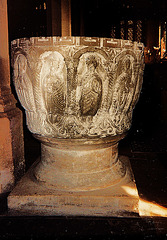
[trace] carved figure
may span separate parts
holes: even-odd
[[[118,63],[117,70],[116,79],[113,91],[112,102],[110,110],[110,114],[114,115],[115,116],[114,123],[117,124],[121,123],[121,121],[125,113],[125,109],[127,109],[128,108],[132,99],[131,96],[131,94],[133,98],[133,93],[129,90],[131,90],[132,80],[132,70],[131,61],[129,57],[124,57],[124,59],[119,62]]]
[[[28,66],[26,57],[22,54],[19,54],[16,59],[14,66],[15,72],[14,78],[14,82],[16,89],[18,95],[21,103],[26,110],[29,111],[35,111],[35,103],[34,99],[32,83],[29,77],[30,73],[30,70],[28,76]]]
[[[44,94],[44,98],[48,114],[52,114],[53,115],[58,114],[63,115],[65,108],[65,84],[63,80],[58,74],[59,65],[59,61],[55,60],[52,57],[50,60],[50,67],[49,72],[46,76],[44,80],[45,90],[43,94]]]
[[[81,94],[80,105],[81,115],[86,116],[94,116],[99,108],[101,103],[102,93],[102,81],[98,74],[96,73],[97,61],[95,57],[93,56],[89,56],[86,61],[87,69],[87,71],[85,75],[82,80],[82,90]]]

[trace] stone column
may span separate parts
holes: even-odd
[[[61,10],[60,8],[61,4],[60,0],[47,0],[47,35],[50,36],[60,36],[61,34]]]
[[[24,148],[23,139],[22,118],[22,114],[20,110],[16,106],[16,101],[14,97],[11,92],[10,83],[9,51],[8,44],[8,27],[7,4],[7,0],[1,0],[0,3],[0,194],[5,192],[10,191],[16,180],[17,180],[21,177],[24,170]]]
[[[61,0],[61,35],[64,36],[71,36],[71,0]]]
[[[71,36],[71,0],[47,0],[47,35],[50,36]]]

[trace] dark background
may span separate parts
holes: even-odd
[[[124,21],[124,26],[125,34],[124,39],[128,39],[128,21],[133,20],[134,40],[137,38],[136,31],[136,24],[138,20],[142,20],[142,35],[141,40],[145,45],[145,67],[143,79],[143,85],[139,101],[134,109],[133,116],[132,126],[126,138],[121,141],[119,147],[120,153],[129,156],[134,173],[140,197],[152,202],[157,203],[167,208],[167,203],[166,199],[167,195],[167,62],[165,56],[161,59],[157,57],[153,47],[158,46],[159,30],[161,24],[162,30],[166,30],[167,12],[167,0],[162,0],[71,0],[72,28],[72,36],[84,36],[111,37],[111,33],[114,28],[115,38],[120,38],[120,21]],[[71,239],[69,238],[78,239],[134,239],[134,237],[141,239],[167,239],[167,222],[165,218],[158,217],[136,218],[104,218],[38,217],[9,217],[4,212],[0,218],[0,239]],[[46,36],[53,35],[50,31],[50,24],[52,24],[50,4],[51,0],[43,1],[45,0],[8,0],[9,32],[9,41],[18,38],[25,37]],[[26,168],[27,170],[40,154],[40,143],[32,137],[31,133],[27,130],[26,123],[25,114],[23,114],[24,120],[24,132],[25,152]],[[13,92],[17,100],[17,96],[11,78],[11,84]],[[58,21],[60,16],[60,9],[57,9]],[[23,110],[18,100],[18,107]],[[148,48],[152,54],[148,56]],[[52,0],[59,3],[61,0]],[[44,9],[44,3],[46,3],[46,9]]]

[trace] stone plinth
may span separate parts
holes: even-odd
[[[125,165],[127,169],[126,173],[122,179],[115,184],[109,186],[104,188],[100,188],[95,190],[80,191],[58,190],[55,188],[48,188],[44,185],[39,183],[38,181],[34,181],[34,172],[33,170],[37,163],[38,165],[38,160],[32,167],[21,180],[14,190],[8,197],[9,213],[11,215],[25,215],[40,216],[44,215],[49,216],[54,216],[58,215],[63,216],[101,216],[130,217],[134,217],[138,216],[138,197],[135,195],[134,197],[130,195],[125,191],[124,187],[128,187],[133,189],[137,193],[136,185],[135,184],[133,174],[129,162],[128,158],[121,156],[119,161],[124,165]]]
[[[34,171],[34,176],[36,180],[40,182],[47,187],[52,188],[59,190],[79,191],[83,191],[94,190],[104,188],[118,183],[126,174],[126,166],[119,160],[118,155],[118,142],[123,136],[110,137],[103,139],[96,138],[90,139],[65,139],[45,138],[37,135],[36,137],[42,142],[41,160],[37,166]]]
[[[127,159],[118,157],[118,142],[123,138],[130,127],[133,109],[138,99],[142,83],[143,69],[143,45],[140,43],[113,39],[101,38],[69,37],[50,37],[42,38],[19,39],[12,42],[12,54],[14,70],[14,82],[19,99],[26,111],[27,125],[29,129],[42,144],[41,160],[29,172],[9,197],[9,208],[11,212],[16,210],[30,214],[39,214],[88,215],[98,215],[109,216],[114,215],[123,216],[125,212],[137,212],[137,206],[138,198],[128,196],[122,186],[130,186],[136,189],[131,172],[130,165]]]

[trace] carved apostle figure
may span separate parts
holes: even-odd
[[[121,107],[122,105],[122,109],[126,103],[126,102],[125,98],[126,99],[129,92],[129,91],[131,84],[132,74],[131,63],[129,58],[125,59],[122,63],[122,71],[117,80],[117,82],[121,85],[118,87],[119,95],[119,103]]]
[[[51,59],[50,64],[49,72],[46,76],[44,82],[45,89],[44,94],[44,96],[46,107],[48,114],[54,115],[57,114],[61,114],[61,116],[64,112],[65,106],[65,84],[62,78],[58,76],[59,70],[59,64],[61,64],[60,62],[53,59]]]
[[[31,112],[35,111],[35,105],[33,91],[32,83],[29,77],[30,73],[30,70],[27,63],[27,59],[23,54],[19,54],[16,59],[14,66],[15,70],[15,81],[14,81],[18,96],[21,103],[26,110]],[[29,71],[29,75],[28,73]]]
[[[83,77],[81,81],[82,86],[80,102],[79,103],[80,105],[81,115],[86,116],[94,116],[99,108],[101,103],[102,93],[102,81],[98,74],[97,75],[96,69],[98,64],[96,58],[92,55],[87,58],[86,63],[87,69],[86,73]]]
[[[117,78],[114,86],[114,90],[112,100],[112,104],[110,110],[110,115],[111,113],[114,117],[115,115],[115,122],[116,124],[121,123],[121,122],[125,115],[125,113],[129,107],[129,100],[131,103],[131,94],[133,97],[133,93],[131,92],[132,78],[132,69],[131,62],[129,57],[125,57],[122,61],[119,62],[117,72]]]

